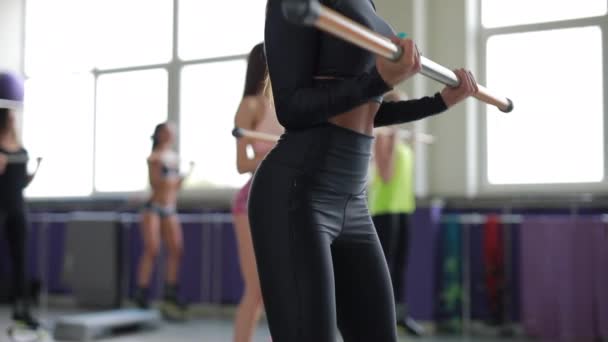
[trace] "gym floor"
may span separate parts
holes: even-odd
[[[219,342],[230,342],[232,339],[232,320],[222,315],[221,318],[200,318],[194,319],[186,323],[174,324],[164,323],[157,329],[152,329],[128,332],[100,339],[97,341],[126,342],[164,342],[168,341]],[[462,341],[473,342],[518,342],[531,341],[527,339],[498,339],[486,338],[440,337],[413,338],[401,335],[400,341],[437,342],[458,342]],[[10,311],[8,307],[4,306],[0,308],[0,331],[4,334],[10,323]],[[261,322],[253,342],[270,342],[271,340],[265,323]],[[41,316],[45,322],[55,317],[77,313],[77,311],[71,310],[64,310],[56,311],[52,310],[45,315]],[[5,341],[5,335],[0,335],[0,341]]]

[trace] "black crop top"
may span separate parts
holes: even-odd
[[[314,126],[325,122],[332,117],[348,111],[383,95],[391,89],[380,76],[375,66],[376,56],[356,46],[311,27],[300,26],[289,22],[283,17],[281,0],[269,0],[267,14],[265,32],[265,45],[268,65],[273,91],[278,120],[287,129],[300,129]],[[374,126],[384,126],[417,120],[444,111],[446,106],[440,95],[414,100],[389,103],[382,103],[374,121]],[[321,0],[321,3],[333,9],[387,37],[394,36],[394,32],[389,25],[376,14],[372,0]],[[314,79],[320,76],[340,79],[327,82]]]
[[[9,163],[2,174],[0,174],[0,211],[18,209],[23,207],[23,190],[27,185],[28,181],[27,168],[27,162],[21,163]],[[10,152],[1,148],[0,149],[0,153],[4,154],[10,157],[25,157],[24,160],[27,159],[27,151],[23,148],[16,152]]]

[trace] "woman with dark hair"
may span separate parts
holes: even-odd
[[[165,122],[156,126],[152,138],[153,143],[152,152],[148,159],[149,179],[152,193],[150,198],[143,208],[141,227],[144,245],[144,250],[140,260],[137,281],[138,286],[135,296],[136,304],[141,308],[149,308],[148,296],[150,279],[155,260],[159,252],[161,235],[167,246],[166,283],[164,289],[164,302],[162,306],[162,313],[167,320],[185,320],[185,307],[178,299],[178,275],[183,249],[182,233],[181,226],[176,210],[177,196],[186,176],[180,174],[179,165],[179,159],[173,148],[175,136],[173,124]]]
[[[244,292],[237,310],[235,319],[234,336],[234,342],[250,342],[263,306],[262,299],[247,212],[247,206],[251,180],[249,180],[235,196],[232,208],[235,230],[238,246],[241,271],[245,285]],[[254,47],[249,55],[244,95],[235,117],[235,126],[244,129],[279,135],[283,130],[276,118],[271,96],[263,44],[259,44]],[[237,141],[237,169],[240,174],[253,173],[257,168],[260,162],[275,144],[242,138]],[[252,158],[248,156],[247,149],[251,145],[253,152]]]
[[[313,28],[291,24],[283,17],[281,0],[269,0],[265,31],[265,44],[270,78],[279,122],[286,128],[286,132],[260,165],[255,175],[250,194],[249,215],[262,292],[273,342],[335,342],[338,326],[345,342],[356,341],[396,341],[395,310],[390,278],[383,252],[367,208],[366,198],[367,176],[373,141],[372,132],[374,127],[392,125],[421,119],[444,111],[477,91],[476,84],[470,71],[456,70],[462,86],[446,88],[433,96],[415,100],[384,103],[382,95],[420,70],[420,56],[413,42],[397,38],[388,24],[376,14],[373,2],[369,0],[321,1],[326,5],[390,39],[404,49],[403,57],[396,62],[381,58]]]
[[[33,318],[30,311],[29,294],[26,271],[26,261],[27,253],[26,249],[27,233],[26,207],[23,195],[23,190],[33,179],[38,168],[30,175],[27,171],[28,154],[21,144],[19,140],[16,128],[15,109],[17,104],[21,103],[23,99],[23,87],[21,81],[12,74],[0,73],[0,221],[0,225],[4,226],[5,236],[8,241],[9,253],[11,258],[13,301],[12,319],[32,329],[37,329],[39,325],[37,320]]]

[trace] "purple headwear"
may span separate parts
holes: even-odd
[[[6,71],[2,71],[0,74],[0,108],[18,109],[22,107],[24,95],[24,89],[23,82],[21,78],[15,74]]]

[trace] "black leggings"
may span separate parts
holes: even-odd
[[[249,203],[250,223],[263,296],[273,342],[335,342],[339,328],[345,342],[358,341],[396,341],[394,300],[388,270],[382,250],[367,207],[365,189],[372,138],[329,124],[296,133],[287,133],[258,169],[253,181]]]
[[[16,301],[24,301],[27,299],[26,276],[26,249],[27,227],[25,214],[22,210],[6,211],[0,211],[0,218],[3,219],[5,234],[8,244],[8,248],[11,260],[12,278],[12,286],[14,295]]]
[[[383,214],[381,215],[376,215],[372,217],[388,265],[392,281],[395,299],[397,303],[405,301],[404,294],[405,290],[404,277],[404,273],[406,273],[409,241],[409,214]]]

